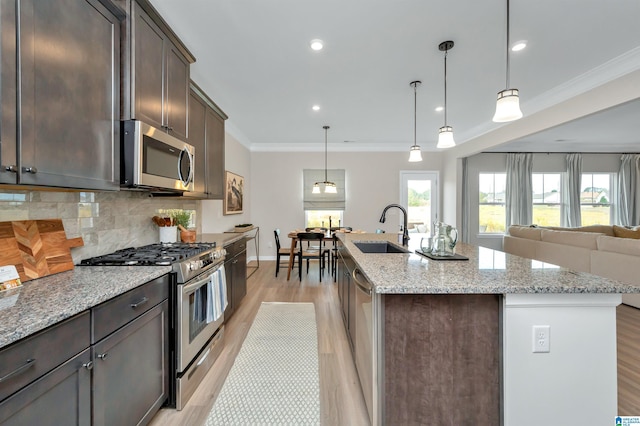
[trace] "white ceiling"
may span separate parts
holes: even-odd
[[[413,142],[414,94],[409,82],[422,80],[417,95],[417,143],[425,150],[435,151],[438,128],[443,125],[444,115],[433,110],[443,103],[443,53],[438,50],[438,43],[452,39],[456,45],[448,54],[448,124],[453,126],[457,144],[468,142],[501,126],[492,122],[496,93],[505,88],[506,1],[502,0],[328,0],[313,2],[306,0],[244,0],[222,1],[198,0],[150,0],[197,59],[190,76],[229,116],[226,129],[252,150],[316,150],[324,148],[323,124],[329,125],[330,150],[408,151]],[[640,68],[640,2],[636,0],[511,0],[511,41],[528,40],[527,49],[511,54],[511,85],[520,90],[522,112],[527,116]],[[621,115],[614,111],[595,114],[583,124],[562,126],[498,148],[502,150],[572,151],[575,146],[582,151],[599,151],[603,136],[599,129],[606,127],[623,151],[637,150],[640,143],[638,124],[639,102],[634,102]],[[323,39],[326,48],[316,53],[309,48],[309,41],[316,38]],[[570,143],[560,148],[556,139],[568,139]],[[322,107],[317,113],[310,109],[315,103]],[[554,142],[554,149],[548,149],[547,142]]]

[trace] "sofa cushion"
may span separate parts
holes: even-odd
[[[600,236],[597,240],[597,250],[602,251],[611,252],[636,256],[640,256],[640,239],[621,238],[605,236]]]
[[[623,238],[640,239],[640,230],[636,229],[628,229],[624,227],[613,225],[613,230],[615,238],[616,237]]]
[[[605,234],[589,232],[567,231],[559,231],[543,229],[541,233],[541,240],[545,242],[581,247],[594,250],[597,250],[597,237]]]
[[[524,226],[518,225],[511,225],[509,228],[509,235],[515,237],[528,239],[540,241],[541,239],[541,234],[542,228]]]
[[[590,232],[601,233],[610,236],[614,236],[613,226],[609,225],[601,225],[595,224],[597,225],[591,225],[579,227],[572,228],[566,227],[543,227],[543,229],[548,229],[552,230],[565,231]]]

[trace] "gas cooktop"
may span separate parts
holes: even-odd
[[[164,243],[152,244],[144,246],[127,248],[116,251],[112,253],[83,260],[79,263],[82,265],[101,266],[120,266],[139,265],[143,266],[156,265],[170,265],[181,262],[197,255],[216,248],[216,242],[212,243]]]

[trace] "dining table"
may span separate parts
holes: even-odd
[[[357,230],[351,231],[344,229],[335,230],[331,232],[321,229],[312,229],[308,231],[305,229],[297,229],[288,233],[287,235],[291,240],[291,245],[289,259],[287,276],[287,280],[291,280],[290,279],[291,272],[293,268],[294,259],[294,255],[298,239],[297,238],[298,233],[312,232],[323,233],[323,242],[328,241],[333,241],[333,236],[335,232],[343,232],[360,233],[364,233],[364,231]]]

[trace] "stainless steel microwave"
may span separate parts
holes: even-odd
[[[122,122],[121,173],[121,187],[154,190],[158,191],[189,192],[194,190],[194,182],[195,148],[163,131],[138,120],[128,120]]]

